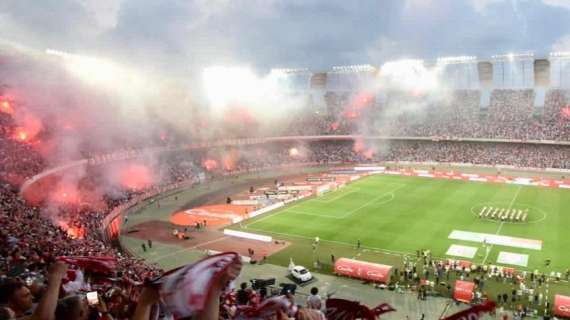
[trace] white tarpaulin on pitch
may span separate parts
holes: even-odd
[[[453,230],[449,236],[450,239],[477,242],[481,243],[485,242],[489,244],[521,248],[536,250],[541,250],[542,246],[542,240],[537,240],[505,236],[498,235],[492,234],[480,233],[456,230]]]
[[[477,248],[475,247],[465,246],[453,244],[449,248],[446,253],[446,255],[453,256],[468,258],[473,258],[477,252]]]
[[[525,267],[527,267],[528,263],[528,258],[529,258],[527,254],[520,254],[508,252],[501,251],[498,256],[497,263],[504,264],[515,265]]]

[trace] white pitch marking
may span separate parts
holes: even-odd
[[[360,191],[360,188],[355,188],[347,190],[345,190],[349,187],[345,187],[344,190],[340,190],[338,191],[339,195],[335,195],[335,196],[324,199],[320,199],[318,198],[314,199],[315,201],[325,203],[330,203],[347,196],[351,194],[356,193]],[[341,192],[343,191],[348,191],[346,192]]]

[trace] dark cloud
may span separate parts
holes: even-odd
[[[395,0],[381,1],[371,0],[355,1],[333,0],[108,0],[5,0],[0,5],[0,38],[40,48],[53,47],[64,50],[108,56],[144,67],[180,74],[199,74],[202,67],[214,64],[246,64],[263,70],[274,66],[324,69],[334,65],[365,63],[381,63],[386,60],[405,56],[429,58],[445,55],[465,54],[483,56],[512,51],[532,50],[545,55],[555,42],[570,33],[570,11],[557,0]]]

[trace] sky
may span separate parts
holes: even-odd
[[[336,65],[366,64],[379,65],[386,61],[403,58],[434,59],[441,56],[472,55],[483,57],[509,52],[532,51],[541,57],[554,50],[570,50],[570,0],[327,0],[1,0],[0,6],[0,43],[10,43],[40,50],[51,48],[74,53],[106,58],[145,69],[183,76],[200,74],[204,67],[215,65],[245,65],[261,71],[276,67],[298,68],[305,67],[315,70],[324,70]]]

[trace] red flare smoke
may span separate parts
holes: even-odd
[[[206,168],[207,171],[210,171],[215,170],[218,166],[217,161],[213,159],[207,159],[203,161],[203,167]]]
[[[570,119],[570,105],[567,106],[561,109],[561,115],[563,119]]]
[[[295,157],[299,155],[299,152],[297,148],[292,148],[289,150],[289,154],[291,157]]]
[[[358,117],[359,115],[359,113],[353,110],[349,110],[345,112],[345,117],[349,119],[354,119]]]
[[[353,152],[358,153],[359,153],[363,152],[365,148],[364,143],[362,140],[355,140],[354,143],[353,148]]]
[[[29,133],[23,128],[19,127],[14,130],[13,139],[18,141],[24,143],[28,141],[30,137]]]
[[[9,101],[0,99],[0,112],[2,112],[8,114],[13,114],[14,112],[14,110],[11,103]]]
[[[227,110],[224,115],[224,122],[228,124],[250,125],[256,123],[256,118],[247,107],[240,106],[238,107],[234,107]]]
[[[74,226],[70,226],[66,221],[62,220],[58,220],[59,221],[56,221],[57,226],[58,226],[67,233],[68,236],[73,239],[83,239],[85,234],[85,229],[82,227]]]
[[[373,96],[369,94],[364,92],[359,92],[356,96],[352,103],[355,108],[360,109],[370,106],[373,101]]]
[[[18,126],[14,131],[12,135],[13,139],[20,142],[27,142],[33,139],[42,129],[42,124],[40,120],[34,115],[30,113],[25,113],[21,115],[16,115],[15,119]]]
[[[224,170],[228,171],[232,171],[236,169],[238,160],[239,160],[239,153],[237,149],[230,149],[223,154],[222,161]]]

